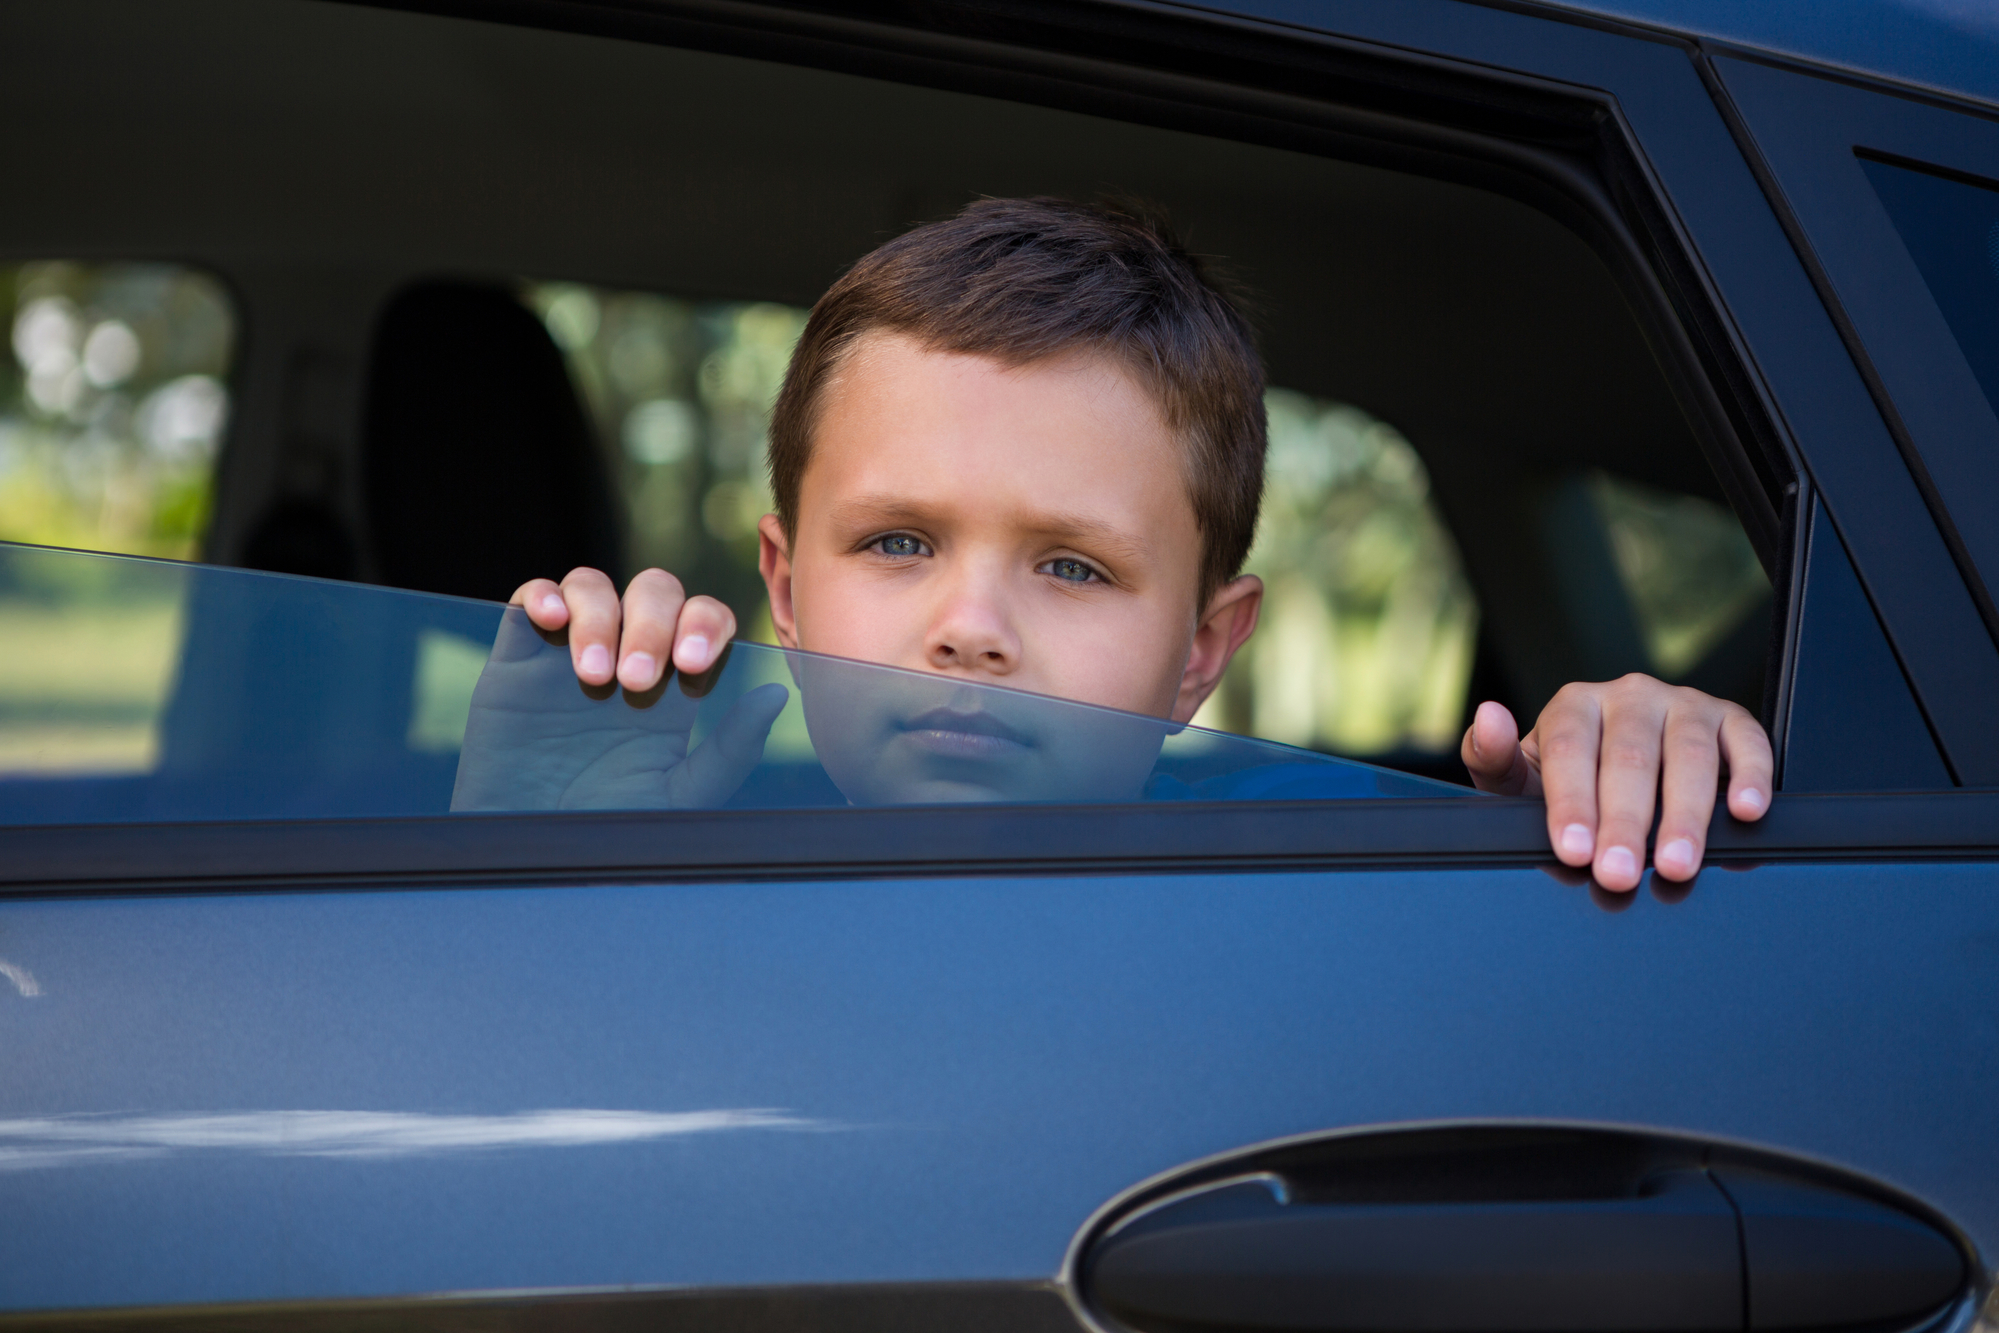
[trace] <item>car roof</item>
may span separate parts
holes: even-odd
[[[1999,6],[1988,0],[1696,0],[1551,0],[1551,7],[1656,26],[1689,35],[1736,44],[1999,105]]]

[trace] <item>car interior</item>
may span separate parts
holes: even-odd
[[[1782,642],[1783,536],[1751,517],[1715,450],[1731,447],[1644,286],[1596,235],[1486,176],[1383,164],[1382,153],[1301,151],[1217,115],[1210,131],[1066,109],[1024,80],[1019,100],[741,54],[313,0],[81,0],[15,14],[17,40],[0,53],[0,104],[44,127],[10,148],[10,206],[0,214],[0,264],[167,262],[214,276],[238,321],[227,424],[197,556],[209,562],[486,599],[579,564],[633,571],[631,499],[649,467],[684,466],[685,449],[655,431],[637,452],[601,419],[602,392],[555,309],[567,293],[652,297],[697,323],[757,310],[801,313],[850,262],[899,231],[986,195],[1137,199],[1164,211],[1192,250],[1215,260],[1254,312],[1274,387],[1380,424],[1421,459],[1412,495],[1438,519],[1449,563],[1475,603],[1461,660],[1445,669],[1445,722],[1417,740],[1390,727],[1360,758],[1463,781],[1452,752],[1468,706],[1497,697],[1527,724],[1561,684],[1642,670],[1697,685],[1773,718],[1772,646]],[[1249,684],[1269,695],[1309,662],[1269,648]],[[1256,730],[1248,704],[1222,724]]]

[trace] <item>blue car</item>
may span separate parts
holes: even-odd
[[[1999,1229],[1999,340],[1999,21],[1965,9],[1275,0],[808,4],[731,0],[76,0],[0,11],[0,102],[10,134],[0,252],[14,359],[0,373],[0,1329],[1416,1330],[1947,1330],[1987,1328]],[[767,401],[807,306],[859,254],[983,195],[1153,200],[1250,295],[1274,385],[1261,645],[1191,725],[757,643],[755,543]],[[1555,863],[1540,802],[1474,793],[1453,754],[1480,698],[1530,719],[1561,685],[1637,670],[1741,702],[1772,736],[1779,794],[1758,824],[1716,815],[1699,877],[1614,895]],[[529,576],[661,563],[740,609],[746,633],[713,669],[637,696],[579,685],[564,643],[504,603]],[[938,709],[979,718],[976,754],[911,748]],[[602,769],[609,748],[671,776],[648,786]]]

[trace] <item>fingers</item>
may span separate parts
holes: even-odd
[[[1522,751],[1531,759],[1537,757],[1548,803],[1549,830],[1559,859],[1572,866],[1590,864],[1596,884],[1617,893],[1635,888],[1644,870],[1647,836],[1656,808],[1660,816],[1653,865],[1662,879],[1689,881],[1701,867],[1722,764],[1730,766],[1729,808],[1738,818],[1759,819],[1771,802],[1773,763],[1769,740],[1754,718],[1737,705],[1634,673],[1610,684],[1569,685],[1547,706]]]
[[[1461,747],[1461,758],[1478,790],[1504,795],[1539,795],[1541,790],[1540,776],[1521,749],[1517,725],[1510,711],[1498,702],[1488,701],[1480,705]]]
[[[679,581],[663,570],[650,569],[633,578],[623,602],[624,623],[617,677],[626,690],[640,693],[656,685],[670,665],[690,675],[709,670],[736,629],[733,613],[719,601],[707,596],[686,597]]]
[[[537,628],[554,631],[568,625],[572,665],[578,678],[588,685],[605,686],[614,679],[629,691],[643,692],[656,686],[670,665],[692,674],[710,669],[737,628],[729,608],[710,597],[687,598],[679,580],[661,569],[647,569],[634,578],[621,600],[608,576],[594,569],[577,568],[558,585],[546,579],[529,580],[513,593],[512,604],[521,605]]]
[[[522,607],[536,626],[545,630],[558,630],[569,622],[569,609],[563,597],[561,588],[550,579],[531,579],[519,587],[510,598],[510,604]]]
[[[699,674],[712,666],[736,631],[736,619],[728,607],[711,597],[697,596],[687,602],[681,612],[673,649],[672,663],[681,671],[690,674]]]
[[[1645,853],[1659,790],[1667,716],[1674,696],[1683,693],[1645,676],[1628,676],[1608,686],[1600,702],[1602,720],[1597,787],[1599,817],[1593,871],[1597,884],[1616,893],[1636,888],[1645,866]],[[1706,779],[1712,791],[1714,768],[1709,767]]]
[[[1720,738],[1722,753],[1730,772],[1726,807],[1735,818],[1746,821],[1759,820],[1770,807],[1774,785],[1774,758],[1768,735],[1752,715],[1738,707],[1731,706],[1721,725]]]
[[[724,715],[711,734],[668,776],[669,804],[674,808],[707,808],[722,804],[734,793],[762,759],[769,731],[788,700],[790,694],[784,686],[769,682],[745,693]]]
[[[1593,865],[1598,845],[1597,777],[1602,721],[1599,692],[1606,687],[1568,685],[1543,710],[1528,741],[1538,756],[1540,781],[1546,797],[1549,838],[1559,861],[1577,868]]]
[[[1722,760],[1720,732],[1726,709],[1743,710],[1690,690],[1677,691],[1664,722],[1661,775],[1662,811],[1653,860],[1656,872],[1666,880],[1690,880],[1699,869],[1716,797],[1718,777]]]
[[[617,677],[627,691],[642,692],[656,686],[672,656],[676,631],[687,602],[681,582],[661,569],[647,569],[633,578],[622,601],[623,625],[617,648]]]
[[[594,569],[577,568],[563,580],[559,595],[566,604],[570,623],[569,644],[572,664],[579,679],[593,686],[608,685],[613,678],[622,612],[616,590],[608,576]]]

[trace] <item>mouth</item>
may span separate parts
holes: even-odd
[[[974,759],[994,759],[1020,755],[1033,746],[1029,738],[990,713],[981,710],[967,712],[938,708],[905,720],[901,725],[904,735],[920,746],[941,756]]]

